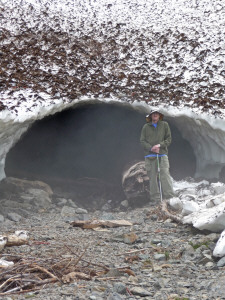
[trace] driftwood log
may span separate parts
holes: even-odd
[[[161,204],[161,211],[164,216],[171,219],[172,220],[178,223],[182,223],[182,216],[178,214],[172,213],[170,212],[168,206],[169,208],[169,206],[166,200],[164,200]]]
[[[149,180],[145,167],[145,161],[141,161],[137,163],[126,169],[123,174],[122,180],[122,184],[123,190],[126,196],[128,201],[135,205],[135,202],[139,204],[145,202],[149,202]],[[176,222],[181,223],[182,223],[182,218],[183,217],[178,214],[170,212],[169,206],[166,200],[164,200],[160,205],[161,209],[161,213],[166,217],[171,219]]]
[[[149,200],[149,179],[146,172],[145,165],[144,161],[140,161],[127,169],[123,172],[122,181],[122,187],[128,201],[130,202],[141,201],[148,202]]]

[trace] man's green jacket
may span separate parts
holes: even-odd
[[[171,143],[172,139],[171,136],[171,132],[168,123],[164,121],[158,121],[156,129],[152,124],[153,123],[147,123],[142,127],[140,142],[144,149],[144,154],[147,155],[152,154],[156,154],[150,150],[155,145],[160,144],[160,150],[159,154],[168,154],[168,148],[167,148]]]

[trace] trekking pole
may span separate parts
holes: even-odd
[[[160,194],[160,198],[161,202],[163,202],[162,197],[162,189],[161,184],[160,171],[160,167],[158,153],[157,155],[157,164],[158,178],[159,190]]]

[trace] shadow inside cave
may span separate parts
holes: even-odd
[[[127,166],[145,159],[139,142],[141,129],[145,122],[145,115],[127,106],[116,104],[92,104],[88,103],[75,108],[69,109],[35,122],[8,153],[6,158],[5,171],[7,176],[36,180],[41,180],[51,185],[55,194],[73,199],[79,202],[87,202],[108,200],[119,201],[126,199],[122,189],[121,181],[122,175]],[[169,121],[172,133],[173,141],[169,149],[170,169],[172,177],[176,180],[194,176],[196,165],[196,160],[189,142],[183,139],[179,129]]]

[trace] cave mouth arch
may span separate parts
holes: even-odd
[[[6,176],[15,177],[32,180],[42,180],[49,184],[57,193],[61,192],[70,197],[80,197],[75,192],[74,182],[79,179],[80,186],[84,190],[88,190],[87,183],[84,178],[92,178],[93,182],[97,190],[101,183],[110,186],[112,195],[104,196],[124,200],[121,184],[122,173],[127,166],[138,161],[143,160],[143,151],[139,143],[141,129],[145,122],[145,115],[131,107],[117,104],[113,104],[97,103],[93,104],[88,103],[75,107],[71,108],[47,117],[34,123],[9,152],[6,158],[5,170]],[[196,166],[196,161],[194,153],[188,141],[183,138],[178,128],[167,118],[164,119],[169,122],[172,132],[173,142],[169,148],[170,168],[172,177],[177,181],[186,177],[194,177]]]

